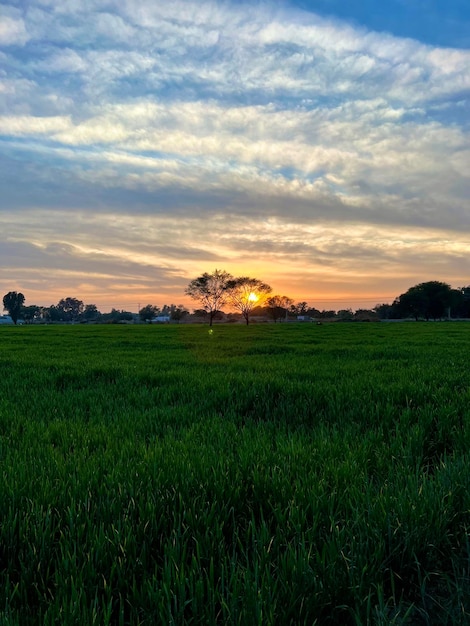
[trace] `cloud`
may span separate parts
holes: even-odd
[[[95,96],[117,82],[123,88],[132,86],[139,93],[173,85],[188,95],[204,89],[214,96],[233,97],[242,92],[268,98],[296,93],[296,97],[316,98],[333,95],[343,99],[348,95],[372,98],[386,93],[397,100],[420,102],[451,92],[461,92],[469,88],[469,51],[436,49],[411,40],[402,40],[390,35],[372,33],[310,14],[300,13],[294,18],[272,8],[214,3],[171,3],[163,8],[161,4],[126,2],[104,10],[99,3],[87,3],[80,9],[68,3],[60,9],[54,4],[54,10],[34,7],[25,15],[35,40],[49,42],[36,64],[37,68],[51,73],[69,71],[82,74],[90,96]]]
[[[138,216],[71,212],[64,221],[60,239],[57,232],[57,219],[61,212],[33,210],[22,216],[0,215],[0,259],[6,278],[14,271],[32,298],[46,305],[71,293],[86,300],[105,304],[123,302],[117,296],[125,284],[130,300],[142,297],[161,305],[169,299],[184,300],[184,289],[191,277],[216,267],[223,267],[235,274],[257,275],[271,283],[276,292],[285,292],[295,297],[315,302],[319,293],[345,298],[360,286],[366,284],[377,287],[370,297],[399,295],[411,280],[443,279],[457,285],[462,284],[461,276],[470,271],[468,256],[469,237],[439,230],[408,229],[337,223],[303,225],[275,218],[247,218],[241,222],[237,214],[225,214],[204,222],[196,217],[182,221],[167,215]],[[44,294],[54,294],[50,301],[44,299]]]
[[[12,7],[4,7],[2,10],[2,17],[0,21],[0,46],[23,46],[30,38],[26,28],[24,20],[22,19],[20,11]]]
[[[55,261],[67,275],[91,274],[86,287],[107,280],[124,285],[110,275],[111,265],[129,286],[163,267],[161,282],[144,279],[144,285],[158,284],[160,290],[181,287],[189,274],[225,259],[242,269],[248,261],[262,272],[287,260],[295,275],[307,265],[308,285],[314,288],[314,273],[323,273],[326,283],[339,275],[373,281],[373,271],[407,277],[409,267],[468,271],[463,249],[470,229],[468,198],[470,51],[430,46],[271,3],[255,4],[179,1],[169,3],[105,0],[32,0],[21,10],[7,6],[7,28],[0,31],[2,71],[0,75],[0,222],[4,225],[3,240],[22,272],[21,254],[49,273]],[[431,242],[441,233],[446,242],[451,232],[457,247]],[[282,282],[284,272],[270,269]],[[407,232],[414,232],[408,246]]]
[[[5,135],[14,136],[26,136],[45,135],[50,136],[53,132],[57,132],[70,126],[70,120],[64,117],[50,116],[39,117],[33,116],[11,116],[5,115],[0,118],[0,133]]]
[[[0,131],[11,136],[40,138],[45,135],[56,144],[46,148],[39,143],[30,150],[48,151],[60,168],[69,169],[68,162],[82,166],[69,173],[82,185],[133,190],[142,194],[174,190],[173,208],[178,210],[178,190],[192,190],[204,205],[204,194],[217,192],[226,196],[242,194],[264,213],[268,203],[274,213],[282,213],[287,201],[293,216],[300,219],[317,216],[336,219],[342,211],[345,220],[363,219],[380,223],[411,223],[426,226],[469,227],[469,216],[461,206],[468,189],[465,161],[468,136],[463,129],[429,121],[403,121],[403,111],[392,107],[383,100],[356,102],[322,111],[315,110],[291,111],[270,106],[228,107],[212,102],[168,105],[142,102],[130,105],[108,106],[96,116],[77,123],[66,117],[5,116],[0,122]],[[152,204],[158,206],[158,197]]]

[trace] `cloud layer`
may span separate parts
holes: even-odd
[[[252,273],[272,284],[275,290],[316,303],[321,299],[394,296],[415,283],[430,279],[446,280],[456,286],[470,283],[470,233],[469,134],[470,50],[439,48],[381,33],[283,5],[188,1],[167,3],[102,0],[33,0],[5,6],[0,29],[0,168],[0,265],[3,269],[2,289],[19,288],[31,299],[47,302],[67,294],[111,305],[143,299],[182,299],[184,288],[195,273],[220,267]]]

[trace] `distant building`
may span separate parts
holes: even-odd
[[[160,315],[151,319],[151,323],[169,323],[170,321],[170,316],[168,315]]]
[[[13,325],[14,323],[10,315],[1,315],[0,318],[0,324],[4,324]],[[22,323],[22,321],[18,320],[18,323]]]

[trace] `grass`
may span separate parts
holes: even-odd
[[[369,324],[217,326],[211,334],[206,326],[133,327],[97,326],[0,328],[0,621],[1,625],[106,624],[193,624],[294,625],[333,624],[466,624],[470,622],[470,470],[469,466],[470,418],[469,328],[464,324]]]

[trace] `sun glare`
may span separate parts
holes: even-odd
[[[258,295],[252,292],[251,292],[248,297],[248,300],[252,302],[256,302],[259,298]]]

